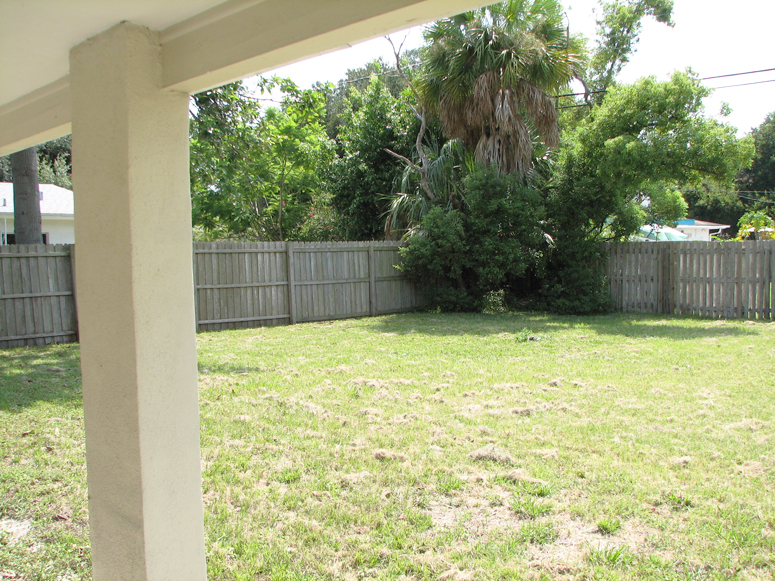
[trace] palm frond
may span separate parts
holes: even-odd
[[[532,166],[533,138],[538,150],[555,148],[559,141],[558,113],[548,94],[564,88],[581,70],[582,52],[577,41],[568,38],[563,19],[563,10],[558,0],[506,0],[508,1],[437,22],[429,28],[425,38],[431,42],[420,80],[423,95],[431,104],[428,109],[439,115],[445,135],[462,141],[478,162],[497,164],[501,172],[527,174]]]

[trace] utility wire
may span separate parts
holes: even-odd
[[[690,190],[682,190],[683,192],[690,193],[713,194],[733,194],[740,198],[767,204],[775,205],[775,201],[743,195],[747,193],[751,194],[769,194],[765,191],[753,191],[741,190],[737,191],[731,190],[699,190],[694,189]]]
[[[396,74],[394,69],[389,69],[383,72],[374,72],[369,75],[352,79],[343,79],[337,82],[346,85],[369,79],[373,76],[384,77],[401,77]],[[775,71],[775,68],[758,70],[705,77],[699,79],[704,81],[708,80],[725,78],[752,74]],[[592,90],[587,93],[583,92],[571,93],[551,96],[555,98],[578,96],[606,93],[606,89]],[[714,89],[728,88],[773,82],[775,82],[775,79],[749,83],[716,87]],[[413,69],[421,66],[423,63],[409,63],[403,67]]]
[[[750,197],[739,194],[737,194],[737,196],[744,199],[766,204],[775,205],[775,201],[765,200],[763,199]]]
[[[708,80],[726,78],[730,77],[754,74],[758,73],[775,71],[775,68],[759,70],[712,76],[700,78],[702,81]],[[582,92],[564,94],[552,96],[556,98],[578,96],[583,96],[587,94],[592,94],[607,93],[606,89],[590,91],[588,93]],[[775,78],[770,80],[724,86],[712,88],[713,90],[717,89],[728,88],[775,82]]]
[[[753,85],[775,82],[775,79],[766,80],[762,81],[747,83],[740,84],[728,85],[717,87],[713,87],[712,90],[727,88],[739,87]]]
[[[754,74],[764,72],[770,72],[775,71],[775,68],[769,68],[771,69],[766,69],[754,71],[743,72],[721,75],[705,77],[700,80],[707,80],[720,78],[724,78],[743,75]]]

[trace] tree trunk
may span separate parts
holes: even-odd
[[[14,213],[14,231],[16,244],[39,244],[43,242],[40,208],[40,196],[39,192],[37,150],[35,146],[15,153],[10,155],[13,177]]]

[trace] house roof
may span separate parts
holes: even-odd
[[[700,220],[690,219],[683,219],[678,221],[677,226],[681,228],[710,229],[724,229],[729,228],[732,226],[723,224]]]
[[[72,216],[74,215],[73,191],[51,184],[39,184],[39,190],[42,194],[40,203],[41,215],[49,215]],[[13,215],[14,211],[13,184],[5,182],[0,182],[0,215]]]

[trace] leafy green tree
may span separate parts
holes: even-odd
[[[748,211],[740,219],[738,223],[738,235],[737,239],[741,240],[745,239],[768,240],[775,239],[775,220],[764,211]]]
[[[704,184],[702,188],[690,189],[684,189],[683,194],[688,206],[687,216],[691,218],[701,220],[730,225],[733,227],[725,230],[724,235],[734,236],[736,232],[736,225],[747,209],[742,200],[734,190],[720,190],[711,185]]]
[[[260,157],[260,142],[256,129],[260,119],[260,105],[248,96],[243,83],[237,82],[194,95],[191,99],[190,147],[192,207],[193,223],[210,237],[217,239],[234,236],[263,235],[262,225],[266,204],[254,183],[265,177]]]
[[[499,171],[524,175],[530,170],[534,156],[534,142],[540,139],[544,149],[557,147],[559,135],[557,112],[550,96],[582,72],[582,48],[577,39],[569,37],[563,20],[562,7],[556,0],[510,0],[433,23],[425,35],[428,45],[423,55],[423,67],[419,82],[422,99],[430,111],[438,114],[445,133],[449,138],[460,139],[478,162],[486,165],[495,164]]]
[[[769,114],[761,125],[751,132],[755,150],[750,168],[742,168],[738,174],[735,184],[736,188],[729,188],[708,179],[700,188],[684,190],[684,195],[689,206],[688,214],[691,218],[732,225],[730,229],[724,231],[725,235],[735,237],[738,224],[745,213],[761,211],[772,214],[775,210],[775,112]]]
[[[53,184],[68,189],[72,189],[71,169],[63,155],[55,158],[52,165],[47,164],[45,158],[40,160],[38,169],[39,183]]]
[[[686,217],[688,205],[683,196],[682,192],[675,186],[668,186],[663,183],[649,184],[643,191],[643,203],[648,202],[645,206],[645,223],[675,226],[678,220]]]
[[[318,176],[331,157],[332,150],[323,127],[323,96],[315,91],[302,91],[287,79],[262,79],[259,87],[266,93],[278,89],[284,94],[280,107],[263,108],[260,100],[248,94],[242,83],[236,83],[196,95],[192,99],[191,148],[191,181],[194,225],[200,228],[202,237],[215,238],[233,237],[266,240],[292,239],[297,235],[310,211],[315,196],[322,187]]]
[[[368,86],[373,76],[380,77],[388,91],[393,97],[398,98],[407,86],[406,78],[397,69],[395,63],[386,63],[381,57],[359,67],[347,70],[345,78],[338,81],[336,85],[326,84],[318,84],[312,87],[326,95],[326,130],[330,139],[337,139],[339,135],[339,130],[348,117],[348,110],[352,105],[350,98],[353,91],[363,92]],[[400,55],[404,70],[414,70],[419,64],[419,49],[411,49]]]
[[[347,101],[347,107],[343,115],[344,120],[339,133],[338,143],[341,153],[330,166],[327,176],[333,204],[342,218],[343,229],[348,240],[370,240],[383,238],[385,217],[389,204],[389,197],[401,175],[401,167],[386,150],[390,150],[405,156],[411,155],[415,123],[404,100],[393,97],[381,77],[374,76],[363,91],[353,90]]]
[[[634,84],[610,89],[603,102],[577,129],[567,135],[565,146],[559,157],[556,186],[553,190],[556,208],[565,223],[583,223],[591,236],[598,238],[627,236],[641,225],[625,218],[633,214],[629,208],[641,200],[644,189],[659,185],[683,184],[699,187],[707,177],[725,187],[731,188],[738,169],[750,163],[753,148],[750,139],[737,140],[735,129],[703,116],[702,99],[710,93],[692,74],[675,73],[670,81],[658,82],[652,78],[645,78]],[[609,218],[621,218],[613,229]]]
[[[323,127],[324,108],[322,95],[313,91],[301,91],[292,99],[286,99],[282,108],[270,108],[266,113],[261,126],[268,158],[264,160],[272,180],[264,185],[264,199],[269,201],[268,210],[277,215],[277,227],[278,239],[284,240],[284,215],[287,227],[285,234],[303,223],[312,199],[312,193],[321,186],[318,173],[330,158],[330,148]]]
[[[699,188],[707,178],[726,188],[731,188],[738,170],[750,163],[753,147],[750,139],[736,139],[734,128],[703,116],[702,99],[710,93],[694,75],[676,72],[670,81],[658,82],[652,78],[643,79],[632,85],[611,87],[598,107],[572,131],[566,135],[547,200],[550,232],[556,243],[544,288],[544,296],[552,308],[567,312],[590,312],[604,308],[607,300],[601,272],[598,267],[600,255],[595,246],[598,241],[624,238],[637,230],[647,217],[642,201],[647,194],[674,191],[678,184]],[[663,210],[669,210],[668,218],[681,209],[681,203],[670,193],[671,198],[660,200]],[[584,297],[584,303],[575,297]]]
[[[673,26],[672,20],[673,0],[615,0],[611,2],[600,1],[603,17],[597,21],[598,31],[597,45],[592,57],[588,73],[588,78],[594,89],[603,90],[612,85],[620,71],[629,61],[631,55],[635,50],[642,27],[643,18],[650,16],[658,22]]]
[[[38,183],[53,184],[68,189],[72,189],[71,173],[71,136],[67,135],[44,143],[37,146],[38,165]],[[0,160],[0,182],[13,182],[13,177],[10,156],[2,156]]]
[[[771,112],[765,119],[762,124],[751,132],[755,146],[755,154],[750,168],[742,171],[738,183],[740,189],[752,191],[762,192],[764,200],[775,202],[775,112]]]

